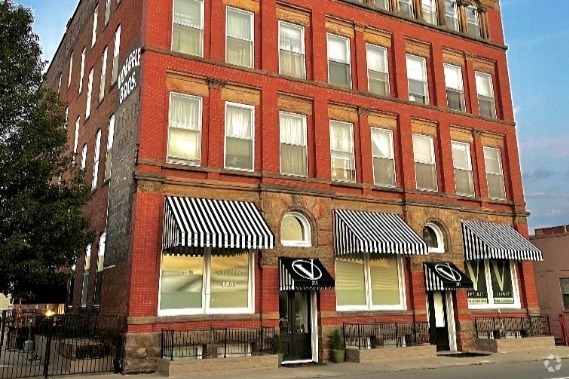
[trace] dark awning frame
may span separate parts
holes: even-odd
[[[279,291],[305,291],[328,290],[335,288],[335,281],[323,265],[319,259],[303,258],[279,258]]]
[[[425,285],[426,292],[439,291],[470,290],[475,289],[472,280],[455,265],[449,262],[442,263],[424,263]]]

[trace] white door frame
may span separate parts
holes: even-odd
[[[453,295],[452,291],[444,291],[445,296],[446,308],[447,329],[448,329],[450,352],[457,352],[457,343],[456,326],[454,310]]]
[[[301,363],[318,362],[318,356],[319,358],[318,350],[319,346],[318,331],[318,320],[317,301],[318,291],[311,290],[313,291],[308,291],[308,295],[309,299],[310,309],[311,337],[311,346],[312,358],[308,359],[285,361],[281,364],[292,364]]]

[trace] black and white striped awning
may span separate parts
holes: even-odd
[[[473,283],[471,279],[454,265],[453,263],[446,262],[444,263],[424,263],[425,285],[427,291],[442,291],[465,290],[473,290]]]
[[[258,210],[253,203],[232,201],[176,197],[166,197],[163,236],[163,248],[165,252],[179,248],[204,248],[208,247],[230,249],[274,249],[274,236]]]
[[[508,225],[492,223],[465,221],[462,221],[462,228],[465,256],[467,260],[491,259],[500,259],[524,261],[543,261],[542,252],[519,233],[515,229]]]
[[[279,291],[286,291],[311,290],[321,290],[334,289],[335,285],[335,281],[329,273],[318,259],[300,258],[279,258]]]
[[[427,245],[411,227],[397,214],[375,213],[371,212],[344,210],[334,210],[334,231],[335,251],[336,255],[369,254],[373,253],[409,255],[427,255]]]

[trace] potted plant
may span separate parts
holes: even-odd
[[[278,355],[278,366],[280,367],[282,363],[283,359],[282,343],[281,339],[280,334],[274,334],[272,341],[273,352]]]
[[[331,351],[331,356],[334,363],[343,363],[345,360],[345,351],[343,338],[341,334],[339,329],[335,329],[330,337],[329,343]]]

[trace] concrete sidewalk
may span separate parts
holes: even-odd
[[[494,354],[480,357],[461,357],[439,356],[434,359],[413,359],[402,355],[400,362],[385,362],[369,364],[353,363],[313,365],[298,367],[284,367],[277,369],[260,370],[255,372],[237,371],[219,372],[207,376],[208,379],[262,379],[331,378],[337,377],[341,378],[380,373],[396,372],[410,370],[422,370],[452,367],[493,364],[518,363],[524,362],[541,361],[545,360],[547,356],[552,355],[558,356],[564,359],[569,359],[569,347],[558,347],[551,350],[537,351],[529,353],[510,353]],[[99,379],[117,379],[118,375],[107,374],[103,375],[95,375],[89,376]],[[166,377],[156,374],[135,376],[141,379],[157,379]],[[188,376],[177,376],[177,378],[200,378],[188,372]],[[68,376],[64,378],[77,379],[87,377],[83,376]]]

